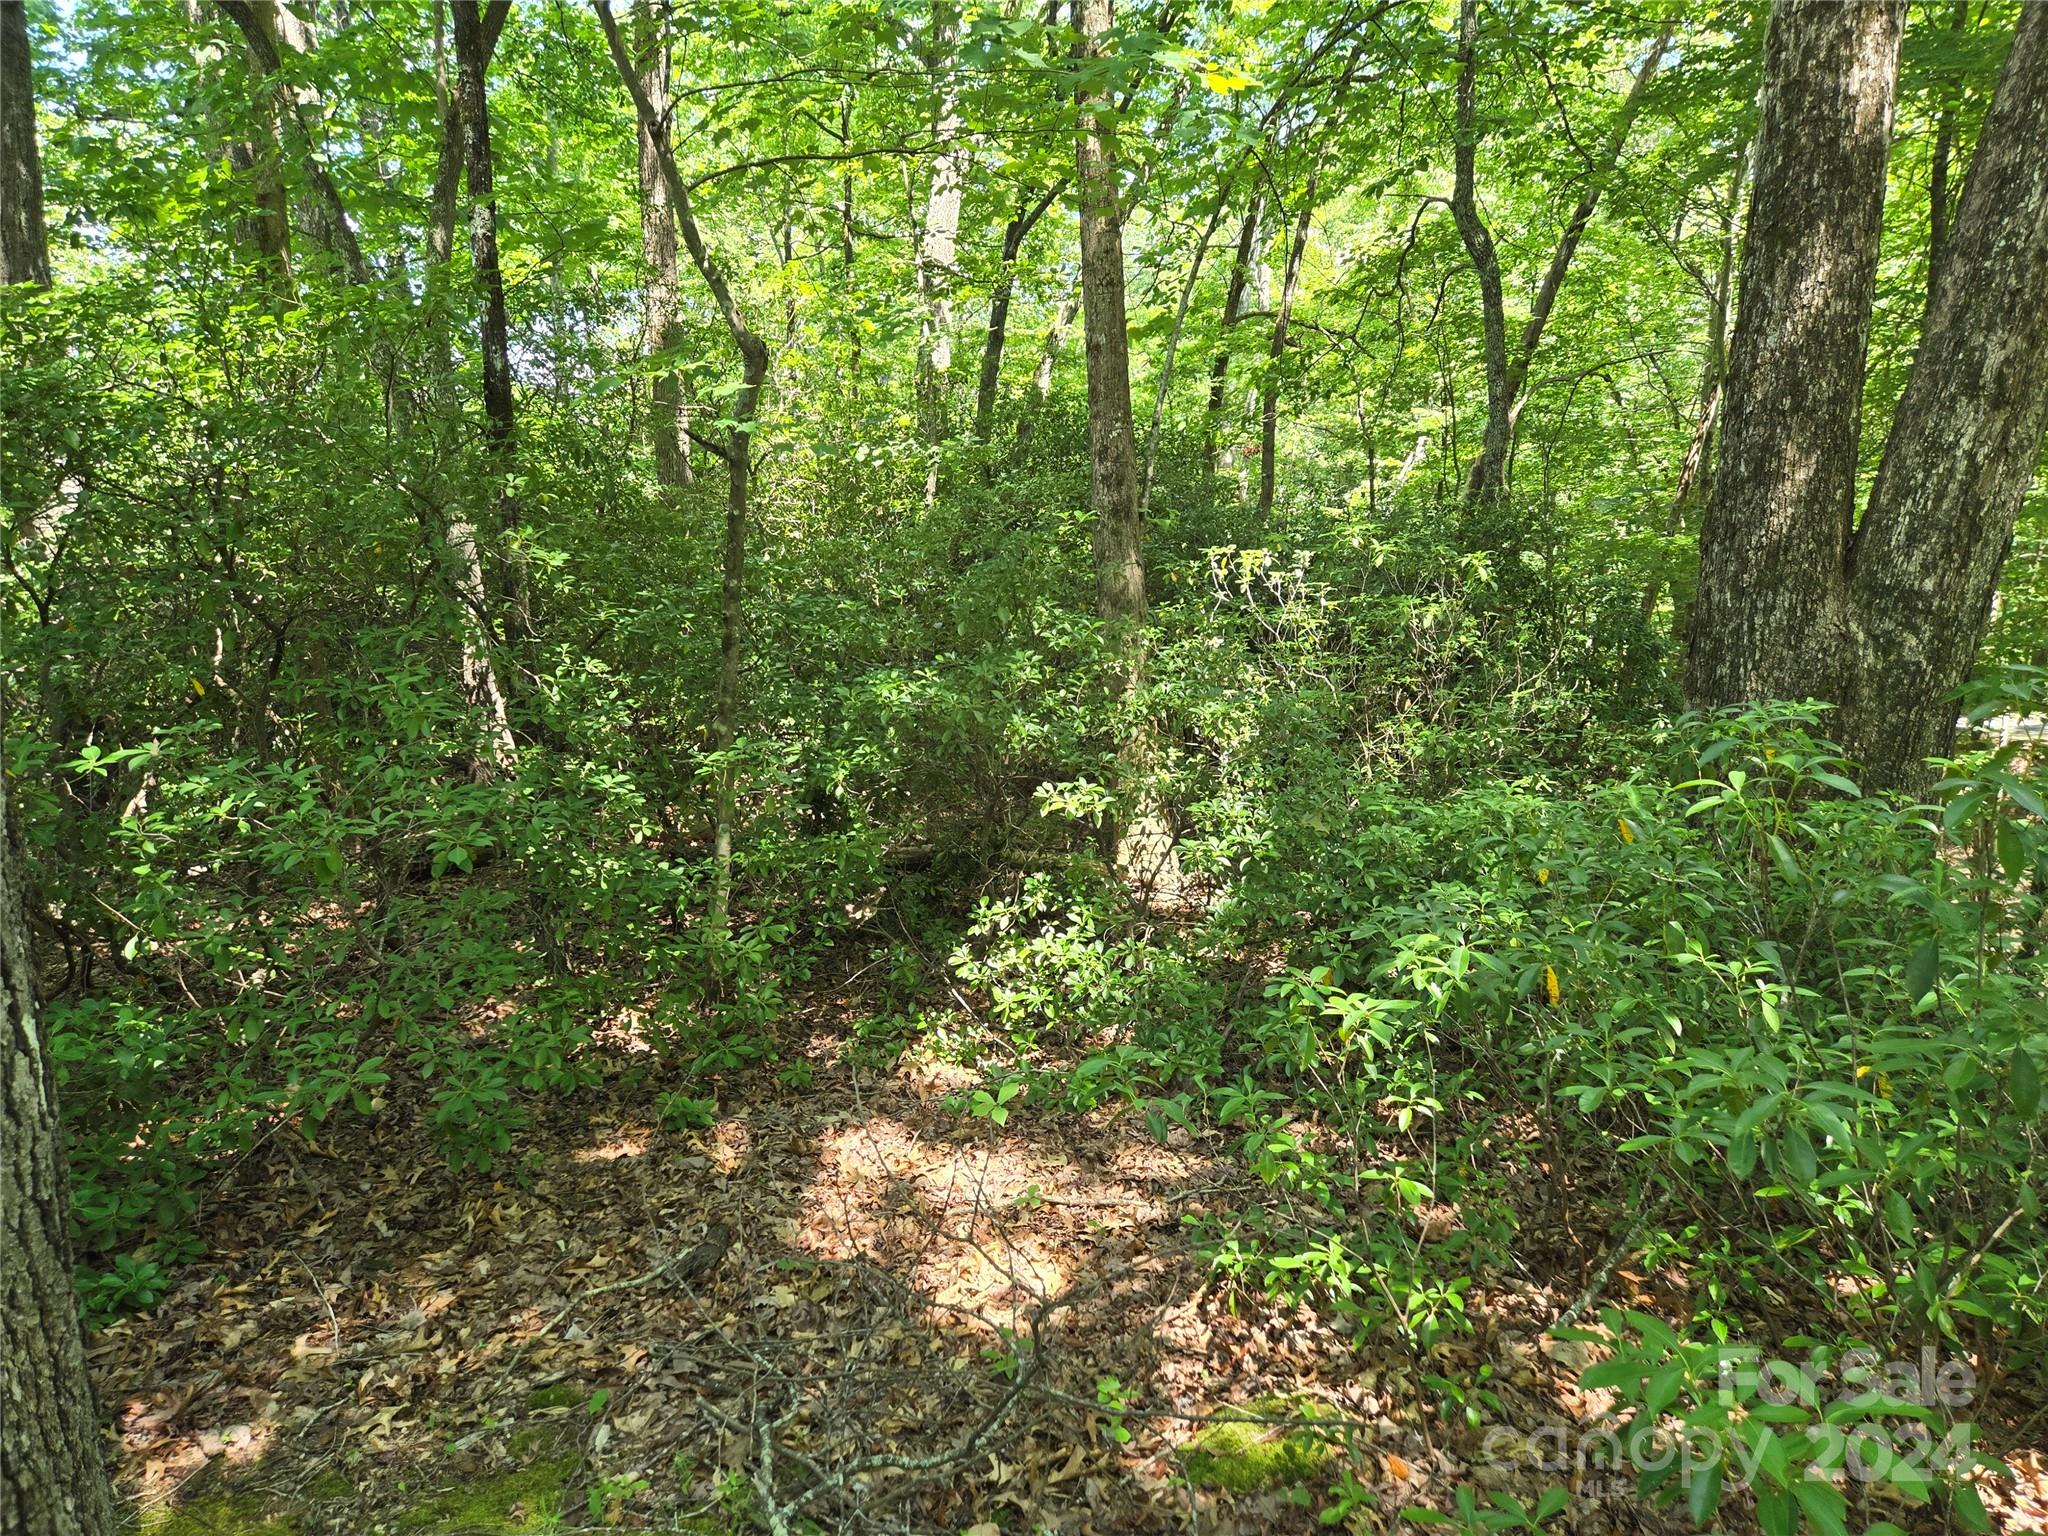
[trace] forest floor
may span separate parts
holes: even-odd
[[[1154,1139],[1137,1113],[1017,1114],[1000,1127],[945,1106],[974,1075],[915,1049],[883,1068],[852,1046],[865,1004],[856,992],[821,986],[785,1020],[781,1056],[810,1075],[758,1071],[723,1084],[718,1119],[701,1131],[662,1130],[656,1109],[664,1071],[620,1036],[601,1087],[539,1108],[518,1169],[453,1173],[405,1103],[316,1143],[279,1134],[233,1168],[202,1216],[208,1258],[156,1308],[97,1334],[91,1355],[122,1444],[121,1480],[159,1536],[349,1532],[565,1532],[583,1529],[1206,1533],[1394,1529],[1408,1506],[1449,1507],[1460,1484],[1511,1491],[1530,1504],[1559,1482],[1574,1496],[1549,1529],[1584,1533],[1685,1531],[1683,1513],[1645,1508],[1628,1485],[1522,1464],[1523,1437],[1545,1425],[1585,1427],[1605,1405],[1573,1384],[1587,1349],[1542,1335],[1600,1263],[1536,1206],[1553,1196],[1530,1185],[1532,1240],[1513,1282],[1479,1279],[1466,1299],[1471,1331],[1419,1354],[1399,1338],[1351,1338],[1323,1315],[1220,1283],[1194,1248],[1184,1217],[1256,1204],[1262,1193],[1221,1137]],[[2048,1529],[2042,1453],[2003,1447],[2023,1486],[1986,1492],[2005,1529]],[[1623,1265],[1602,1299],[1656,1309],[1669,1292]],[[1498,1399],[1471,1425],[1429,1378],[1477,1384]],[[1928,1512],[1887,1507],[1861,1513],[1933,1531]],[[1746,1501],[1731,1501],[1723,1519],[1753,1529]],[[1333,1483],[1355,1497],[1333,1515]]]

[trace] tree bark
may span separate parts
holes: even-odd
[[[1709,707],[1756,699],[1840,698],[1840,653],[1864,376],[1904,5],[1902,0],[1779,0],[1771,15],[1736,327],[1721,432],[1721,462],[1703,529],[1686,692],[1693,705]]]
[[[28,36],[26,6],[0,2],[0,284],[31,283],[48,287],[50,279],[41,166],[36,126],[32,47]]]
[[[701,233],[687,187],[676,164],[667,122],[654,108],[629,57],[608,0],[595,0],[596,11],[615,65],[632,99],[641,127],[651,138],[677,231],[724,322],[742,363],[742,381],[730,404],[732,426],[724,453],[729,476],[722,565],[720,670],[711,737],[717,773],[713,835],[714,884],[706,920],[716,932],[725,932],[729,918],[737,779],[733,750],[737,737],[743,640],[745,554],[751,471],[751,437],[760,394],[769,369],[768,349],[752,328]]]
[[[1087,367],[1096,607],[1109,648],[1112,702],[1119,715],[1136,713],[1146,673],[1146,598],[1130,381],[1125,284],[1114,121],[1106,92],[1078,90],[1077,178],[1080,212],[1081,280]],[[1174,857],[1171,829],[1149,780],[1155,763],[1151,732],[1140,718],[1124,724],[1119,760],[1129,812],[1112,830],[1116,867],[1148,890],[1171,878]],[[1074,0],[1074,19],[1083,56],[1098,56],[1113,25],[1113,0]]]
[[[25,865],[4,776],[0,776],[0,1009],[5,1009],[7,1038],[0,1060],[0,1337],[6,1340],[7,1360],[0,1381],[0,1530],[25,1536],[105,1536],[116,1528],[103,1453],[103,1433],[84,1354],[67,1230],[68,1176],[56,1096],[56,1072],[36,1004],[32,954],[24,923]]]
[[[974,423],[975,440],[985,445],[991,438],[999,388],[1002,358],[1006,345],[1007,322],[1014,295],[1016,267],[1024,242],[1050,206],[1064,190],[1068,182],[1062,177],[1028,205],[1020,193],[1016,212],[1005,226],[998,277],[993,288],[978,377]]]
[[[289,308],[297,303],[296,283],[292,268],[289,204],[282,178],[274,94],[251,63],[252,103],[262,136],[253,140],[225,130],[217,120],[209,122],[209,159],[226,158],[235,180],[246,188],[250,208],[234,219],[235,242],[249,250],[278,308]],[[226,50],[206,34],[208,28],[202,0],[185,0],[186,18],[203,41],[194,49],[195,64],[203,81],[217,75]]]
[[[2048,5],[2022,6],[2017,32],[1977,145],[1914,368],[1896,412],[1865,513],[1847,560],[1852,689],[1838,716],[1842,741],[1877,783],[1918,788],[1928,780],[1924,759],[1952,751],[1958,714],[1952,695],[1969,677],[2023,498],[2039,464],[2048,420],[2048,152]]]
[[[522,511],[512,483],[516,475],[516,408],[509,352],[509,320],[500,260],[486,73],[511,0],[491,0],[487,7],[476,0],[454,0],[452,11],[458,91],[465,128],[465,159],[473,278],[482,303],[480,338],[485,448],[498,474],[499,578],[507,630],[517,638],[532,632],[524,562],[515,547]]]
[[[1227,401],[1230,335],[1242,317],[1264,205],[1263,191],[1255,189],[1250,195],[1238,235],[1234,262],[1227,284],[1221,323],[1221,338],[1210,368],[1206,423],[1209,448],[1210,475],[1221,476],[1225,450],[1221,427]]]
[[[1484,513],[1505,502],[1512,399],[1502,284],[1497,253],[1476,201],[1476,109],[1477,0],[1461,0],[1458,58],[1460,69],[1456,92],[1456,142],[1454,152],[1453,218],[1480,286],[1487,401],[1487,415],[1480,455],[1474,462],[1466,493],[1467,505]],[[1492,532],[1487,531],[1482,542],[1492,542]]]
[[[269,81],[279,129],[287,150],[300,162],[307,200],[320,241],[339,258],[349,281],[363,286],[375,278],[339,193],[320,156],[298,100],[284,77],[279,34],[280,8],[266,0],[214,0],[218,8],[241,32],[251,65],[260,78]]]
[[[643,313],[645,344],[650,350],[671,351],[683,342],[678,241],[654,142],[646,128],[637,128],[641,231],[645,287]],[[660,483],[673,486],[690,485],[694,479],[688,432],[689,415],[679,372],[667,367],[654,376],[651,389],[650,443]],[[657,113],[665,117],[670,109],[671,51],[647,0],[640,0],[633,12],[636,62],[643,90]]]
[[[1320,171],[1319,163],[1309,173],[1285,262],[1279,302],[1270,337],[1267,373],[1261,383],[1261,452],[1260,479],[1256,516],[1262,529],[1273,510],[1277,486],[1277,434],[1280,379],[1292,309],[1298,289],[1300,271],[1312,219]]]

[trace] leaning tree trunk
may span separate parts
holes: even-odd
[[[1255,188],[1249,197],[1237,239],[1235,257],[1227,285],[1220,325],[1220,341],[1210,369],[1206,422],[1209,472],[1212,478],[1221,476],[1227,451],[1221,429],[1227,401],[1230,333],[1242,319],[1264,205],[1263,192]]]
[[[0,1062],[0,1336],[6,1340],[7,1361],[0,1393],[0,1530],[30,1536],[103,1536],[114,1529],[112,1498],[102,1455],[102,1432],[84,1355],[66,1226],[68,1182],[56,1099],[56,1072],[36,1007],[31,952],[24,924],[24,865],[4,779],[0,777],[0,1008],[5,1011],[7,1036]]]
[[[1924,759],[1951,751],[1958,719],[1953,694],[1966,680],[1981,641],[2018,512],[2039,463],[2048,419],[2048,63],[2048,4],[2022,6],[2015,40],[1979,138],[1911,377],[1900,402],[1848,565],[1850,659],[1857,686],[1841,707],[1839,734],[1875,782],[1916,787],[1926,781]]]
[[[41,168],[36,130],[31,47],[25,5],[0,2],[0,285],[28,282],[46,286],[50,283]]]
[[[647,347],[671,353],[683,341],[678,243],[655,145],[645,127],[637,132],[641,224],[645,289],[642,319]],[[694,482],[688,433],[688,412],[679,372],[667,366],[652,379],[650,441],[659,482],[675,487]],[[670,108],[670,50],[648,0],[641,0],[634,13],[636,63],[644,90],[657,113],[665,116]]]
[[[1061,177],[1028,206],[1020,192],[1015,214],[1007,223],[1003,237],[998,275],[991,296],[977,385],[973,435],[978,443],[987,444],[992,436],[1009,315],[1014,296],[1017,263],[1025,240],[1042,216],[1065,189],[1066,179]]]
[[[1120,750],[1122,789],[1131,807],[1113,835],[1116,866],[1148,890],[1170,879],[1175,865],[1171,829],[1155,791],[1147,783],[1155,768],[1153,734],[1137,714],[1146,671],[1146,598],[1129,364],[1124,265],[1118,197],[1115,131],[1105,92],[1078,91],[1077,177],[1088,402],[1097,611],[1109,647],[1114,708],[1126,716]],[[1084,53],[1098,54],[1113,25],[1113,0],[1074,0],[1074,19]]]
[[[1738,309],[1723,411],[1719,468],[1703,526],[1686,690],[1693,705],[1718,706],[1755,699],[1839,698],[1839,644],[1846,597],[1844,567],[1852,527],[1860,417],[1904,0],[1780,0],[1771,15]]]
[[[769,370],[769,350],[749,323],[694,217],[694,207],[674,156],[667,119],[657,112],[632,63],[607,0],[596,0],[595,9],[613,61],[633,100],[640,127],[651,139],[676,229],[727,328],[742,363],[742,380],[729,405],[731,428],[724,453],[728,472],[728,494],[722,562],[720,669],[711,735],[717,775],[713,825],[713,886],[706,919],[715,932],[725,932],[729,920],[737,783],[733,751],[737,738],[743,647],[745,553],[751,471],[751,440],[759,398]]]

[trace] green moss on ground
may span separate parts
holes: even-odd
[[[1328,1414],[1327,1407],[1303,1397],[1270,1397],[1258,1399],[1208,1424],[1180,1452],[1188,1475],[1197,1485],[1239,1493],[1251,1493],[1304,1484],[1317,1477],[1336,1456],[1336,1446],[1308,1427],[1257,1421],[1282,1419],[1300,1421]]]
[[[144,1513],[139,1526],[140,1536],[297,1536],[297,1528],[281,1513],[276,1502],[255,1494],[235,1494],[203,1498],[187,1505],[160,1508]]]
[[[399,1529],[434,1536],[539,1536],[559,1530],[568,1486],[578,1466],[577,1458],[571,1456],[538,1463],[515,1472],[483,1479],[419,1503],[398,1517]]]
[[[579,1383],[563,1382],[533,1390],[527,1395],[526,1406],[529,1411],[541,1411],[581,1406],[589,1400],[589,1393]]]

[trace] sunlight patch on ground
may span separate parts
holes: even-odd
[[[627,1127],[605,1140],[574,1151],[571,1155],[573,1162],[612,1162],[644,1155],[651,1144],[652,1132],[646,1127]]]

